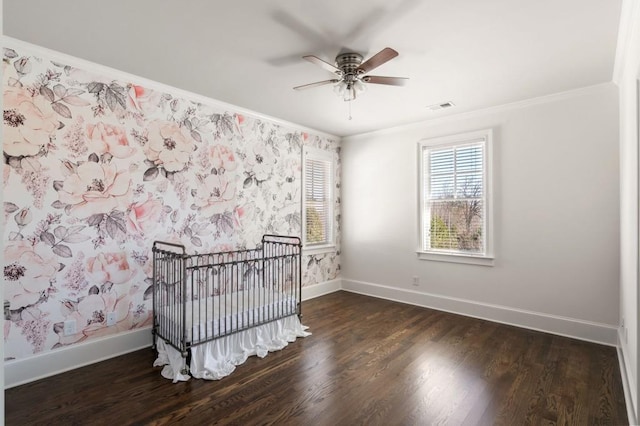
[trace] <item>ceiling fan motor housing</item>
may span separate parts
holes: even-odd
[[[336,67],[340,69],[344,76],[352,75],[353,76],[357,74],[356,69],[361,65],[363,60],[363,56],[357,53],[352,53],[350,52],[348,53],[339,54],[336,58]]]

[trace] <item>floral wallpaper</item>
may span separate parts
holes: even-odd
[[[16,359],[112,334],[149,326],[152,321],[150,248],[155,239],[184,243],[190,253],[255,248],[264,233],[301,235],[301,154],[303,144],[340,153],[339,141],[288,128],[263,119],[204,104],[66,65],[41,55],[5,48],[3,59],[4,122],[3,129],[4,252],[5,352],[7,359]],[[340,270],[339,252],[303,258],[303,286],[335,279]],[[64,320],[75,319],[77,332],[69,336],[64,333]],[[106,316],[114,311],[117,324],[107,327]],[[337,221],[339,225],[339,198],[336,202]]]

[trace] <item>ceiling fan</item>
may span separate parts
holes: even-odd
[[[356,99],[356,95],[365,90],[366,84],[379,84],[397,86],[403,86],[408,78],[400,77],[377,76],[365,74],[394,58],[398,56],[398,52],[391,48],[387,47],[376,54],[367,60],[363,62],[363,56],[354,52],[350,52],[338,54],[333,65],[313,55],[302,56],[304,59],[315,64],[332,73],[336,74],[337,78],[303,85],[294,87],[296,91],[329,84],[334,84],[334,89],[338,95],[342,97],[345,101],[350,101]]]

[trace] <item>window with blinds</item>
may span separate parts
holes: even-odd
[[[306,247],[313,247],[333,245],[333,193],[332,189],[334,184],[334,164],[333,155],[329,152],[314,149],[306,148],[304,155],[304,216],[303,225],[304,243]]]
[[[488,220],[487,144],[490,140],[490,130],[420,142],[421,198],[421,251],[458,255],[487,256],[489,243]]]

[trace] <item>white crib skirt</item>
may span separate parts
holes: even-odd
[[[289,342],[295,341],[297,337],[305,337],[311,335],[300,322],[296,314],[291,316],[205,343],[191,348],[191,356],[190,371],[193,377],[211,380],[218,380],[232,373],[237,366],[245,362],[249,356],[256,355],[261,358],[265,357],[269,352],[280,350],[287,346]],[[180,373],[186,361],[181,355],[179,351],[167,344],[161,339],[157,339],[156,344],[158,355],[153,366],[164,366],[161,373],[163,377],[170,379],[174,382],[189,380],[190,376]]]

